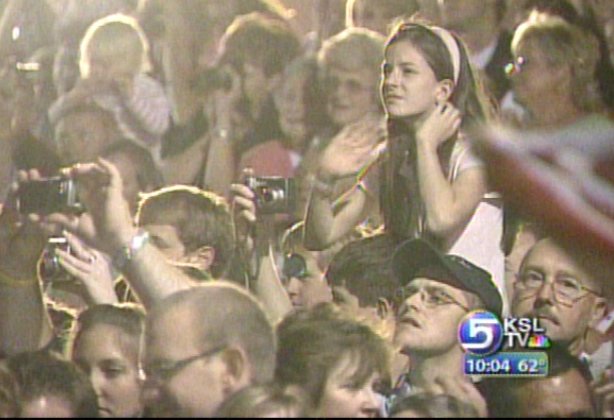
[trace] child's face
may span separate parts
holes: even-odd
[[[420,51],[407,41],[401,41],[392,44],[386,50],[383,68],[382,96],[385,107],[389,115],[395,118],[401,118],[427,114],[436,107],[436,95],[439,84],[433,71]]]

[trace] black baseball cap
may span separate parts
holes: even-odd
[[[490,273],[461,257],[442,253],[426,241],[421,239],[413,239],[400,244],[395,251],[392,261],[393,270],[402,285],[405,285],[417,277],[430,277],[458,288],[475,294],[482,300],[486,309],[501,317],[503,303],[501,294],[493,282]]]

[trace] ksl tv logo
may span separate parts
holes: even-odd
[[[481,356],[485,356],[499,351],[505,343],[507,349],[544,349],[550,347],[550,341],[545,334],[545,330],[540,326],[537,318],[505,318],[502,323],[494,313],[483,310],[477,310],[467,314],[460,323],[458,331],[458,340],[465,352]]]

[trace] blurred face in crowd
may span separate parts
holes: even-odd
[[[377,1],[367,0],[357,0],[354,5],[353,15],[354,25],[360,27],[367,28],[380,33],[383,35],[387,35],[388,31],[388,25],[390,25],[395,17],[391,11],[384,7],[378,7],[379,5]]]
[[[283,82],[280,87],[275,93],[275,104],[278,111],[280,127],[285,136],[287,136],[293,147],[300,150],[307,139],[308,131],[306,117],[305,94],[305,85],[307,78],[307,73],[298,71],[285,76]]]
[[[249,103],[252,111],[252,118],[256,121],[260,115],[254,114],[254,110],[260,112],[272,89],[270,78],[265,74],[264,70],[261,66],[247,62],[243,64],[242,74],[243,92]]]
[[[575,369],[571,369],[561,375],[553,377],[532,379],[527,381],[516,391],[519,404],[516,413],[519,417],[546,418],[593,418],[595,414],[592,406],[590,390],[582,375]]]
[[[355,383],[352,377],[358,368],[358,360],[346,355],[332,371],[327,379],[319,405],[317,408],[317,417],[330,417],[334,418],[341,417],[349,418],[376,417],[379,412],[380,406],[383,400],[376,390],[381,379],[379,373],[374,373],[369,377],[365,383]]]
[[[422,115],[428,115],[436,106],[436,95],[440,88],[441,83],[437,81],[433,71],[423,56],[420,50],[416,48],[408,41],[399,41],[390,45],[386,50],[383,68],[382,96],[385,107],[390,116],[394,118],[404,118]]]
[[[327,93],[327,112],[329,117],[334,124],[340,127],[357,122],[371,114],[379,113],[379,106],[376,92],[377,78],[373,71],[367,68],[351,69],[346,69],[334,66],[327,69],[327,73],[324,88]]]
[[[98,397],[99,413],[101,417],[136,417],[142,412],[141,387],[138,368],[138,355],[139,337],[130,336],[120,328],[109,324],[100,323],[80,333],[73,350],[73,360],[89,376]]]
[[[606,301],[598,294],[601,290],[600,285],[569,255],[550,239],[541,240],[531,248],[522,263],[518,279],[515,284],[515,292],[512,304],[512,314],[517,317],[538,317],[541,326],[545,328],[547,336],[554,341],[572,342],[583,337],[589,325],[599,320],[605,313]]]
[[[283,275],[284,285],[294,308],[307,308],[312,307],[319,303],[332,301],[332,297],[330,289],[324,280],[324,274],[320,269],[316,259],[310,251],[299,248],[293,251],[293,260],[298,261],[302,260],[305,264],[297,263],[297,269],[288,272],[284,269],[285,274]]]
[[[484,16],[484,10],[487,6],[491,6],[494,1],[490,0],[438,0],[438,4],[444,26],[449,29],[466,27]]]
[[[398,311],[394,342],[401,347],[402,353],[444,354],[458,345],[457,334],[458,325],[470,306],[467,293],[455,287],[428,278],[416,278],[404,287],[402,295],[406,296]]]
[[[73,164],[79,162],[89,162],[94,160],[100,155],[104,148],[116,140],[114,128],[111,124],[114,124],[110,117],[101,112],[87,110],[70,113],[60,120],[55,127],[55,139],[60,158],[64,164]]]
[[[154,417],[210,417],[227,396],[225,380],[228,374],[227,367],[221,356],[223,349],[217,348],[211,343],[203,343],[196,334],[203,326],[195,327],[203,321],[195,319],[189,307],[176,307],[161,314],[156,318],[148,320],[144,366],[147,377],[144,394],[148,414]]]
[[[20,412],[20,418],[75,418],[76,414],[72,403],[62,396],[49,394],[48,395],[38,396],[31,400],[23,403]]]
[[[511,79],[515,96],[519,102],[533,112],[542,112],[548,104],[553,92],[557,92],[564,87],[563,81],[566,74],[566,70],[565,66],[554,66],[548,62],[546,56],[535,41],[520,41],[517,49],[514,53],[515,64],[515,70]],[[571,102],[571,95],[569,99]]]

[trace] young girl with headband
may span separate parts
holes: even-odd
[[[321,160],[319,173],[313,184],[313,190],[306,221],[306,238],[308,245],[325,246],[333,242],[363,219],[369,206],[378,202],[384,216],[385,228],[399,242],[408,238],[425,237],[445,252],[459,255],[489,271],[502,293],[506,295],[503,284],[504,256],[500,246],[502,231],[502,213],[500,199],[488,189],[483,165],[473,154],[463,129],[488,120],[490,109],[474,76],[463,42],[445,29],[417,23],[401,23],[390,36],[385,48],[381,92],[388,119],[388,147],[362,174],[358,186],[345,196],[342,203],[331,203],[329,185],[335,178],[359,171],[367,162],[356,158],[361,147],[361,139],[355,139],[354,144],[331,144]]]

